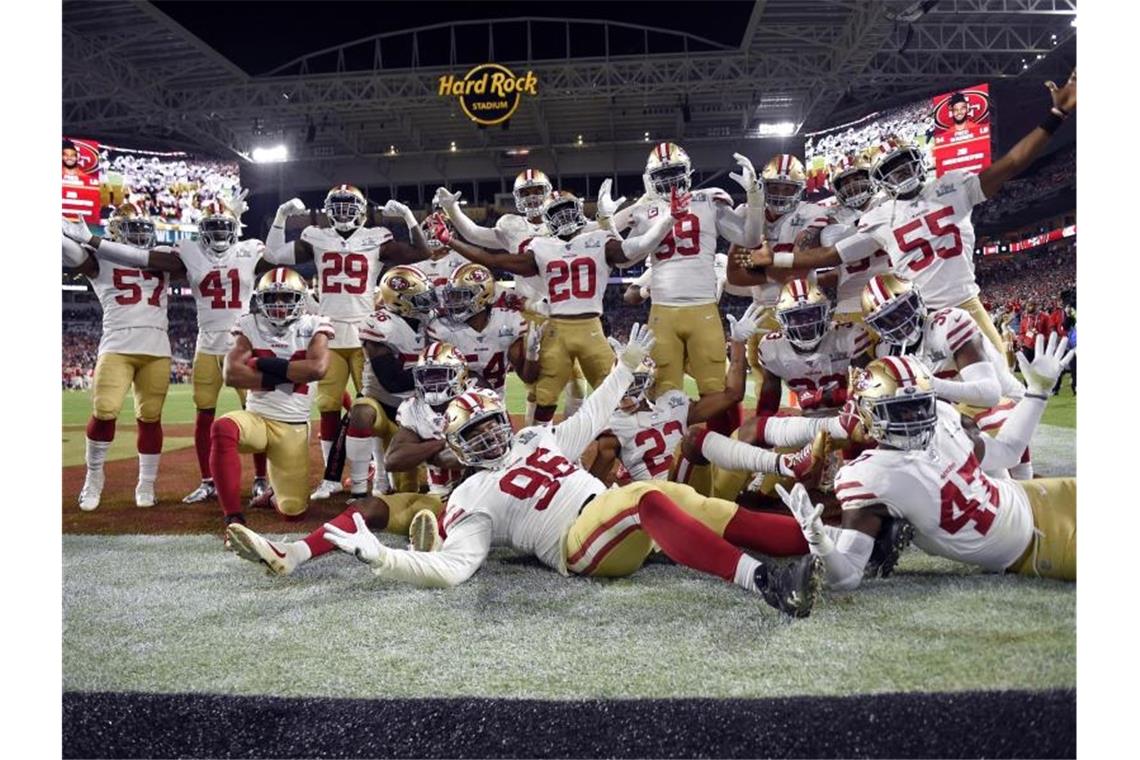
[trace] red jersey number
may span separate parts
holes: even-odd
[[[578,468],[563,457],[553,454],[545,448],[538,448],[527,457],[524,465],[513,468],[500,478],[499,484],[502,491],[521,500],[528,500],[535,496],[540,489],[545,490],[534,506],[535,511],[542,511],[548,508],[551,501],[560,488],[560,479],[574,472]]]
[[[165,279],[160,275],[152,272],[133,269],[126,269],[114,268],[112,274],[113,284],[116,289],[122,292],[115,297],[116,304],[125,305],[131,305],[139,303],[143,297],[143,283],[154,281],[154,285],[146,302],[150,306],[161,307],[161,298]],[[142,282],[137,281],[140,277]]]
[[[343,293],[358,295],[365,293],[367,288],[368,270],[368,258],[362,254],[354,253],[343,254],[333,251],[328,251],[321,255],[321,295]],[[348,280],[344,282],[333,282],[331,278],[343,276]]]
[[[962,243],[960,229],[953,223],[942,224],[942,220],[954,213],[953,206],[947,206],[906,223],[892,231],[901,252],[908,253],[917,249],[921,251],[922,255],[908,264],[908,268],[914,271],[921,271],[933,263],[935,257],[949,259],[962,254]],[[938,248],[933,247],[931,241],[948,235],[952,238],[948,245]],[[927,238],[924,232],[920,232],[923,225],[933,238]],[[918,238],[911,235],[916,232],[919,232]]]
[[[237,269],[229,269],[224,273],[230,287],[228,300],[225,285],[222,280],[222,273],[218,270],[213,270],[204,277],[199,286],[199,292],[203,298],[210,298],[210,309],[241,309],[243,304],[240,298],[240,275]]]
[[[665,237],[655,253],[658,260],[665,260],[671,258],[675,253],[681,256],[692,256],[700,253],[700,221],[698,217],[690,212],[675,220],[673,227]]]
[[[976,531],[982,535],[986,535],[992,524],[999,504],[999,496],[997,488],[984,474],[979,472],[979,465],[977,460],[972,454],[955,474],[965,487],[965,491],[952,479],[946,481],[941,490],[941,504],[940,527],[950,534],[956,534],[969,522],[973,523]]]
[[[597,291],[598,282],[596,262],[591,258],[578,258],[569,262],[557,259],[547,263],[548,286],[550,302],[553,304],[574,298],[588,300],[593,299]]]
[[[643,461],[649,471],[650,475],[654,477],[669,470],[673,463],[673,452],[667,449],[667,444],[665,437],[673,433],[680,435],[684,432],[681,423],[672,419],[663,426],[663,432],[653,428],[647,428],[638,432],[634,439],[634,443],[639,446],[652,440],[652,446],[646,450],[643,456]]]

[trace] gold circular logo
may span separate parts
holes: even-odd
[[[458,94],[463,111],[475,123],[488,126],[499,124],[509,119],[520,105],[522,94],[537,95],[537,79],[531,70],[523,76],[517,76],[504,66],[492,63],[479,65],[469,70],[460,82],[455,82],[449,77],[441,78],[441,94]]]

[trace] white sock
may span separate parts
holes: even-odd
[[[373,458],[375,465],[375,479],[373,485],[375,491],[378,484],[381,490],[392,490],[391,482],[384,463],[385,449],[385,445],[381,438],[374,435],[371,439],[372,444]]]
[[[1032,461],[1017,464],[1009,468],[1009,474],[1012,479],[1019,480],[1029,480],[1033,479],[1034,471]]]
[[[303,539],[285,544],[286,553],[292,554],[297,564],[301,564],[311,559],[312,555],[311,549]]]
[[[86,438],[86,463],[88,472],[102,472],[107,450],[111,446],[111,441],[96,441]]]
[[[322,452],[323,462],[327,466],[329,457],[333,443],[332,441],[327,441],[321,438],[320,443]]]
[[[757,589],[755,582],[755,574],[757,569],[762,563],[754,558],[743,552],[737,564],[735,574],[734,583],[747,590],[755,592]]]
[[[571,380],[564,389],[564,416],[568,417],[574,414],[581,406],[586,395],[585,380]]]
[[[727,437],[715,432],[709,432],[704,437],[700,452],[709,462],[725,469],[754,473],[779,474],[779,455],[774,452],[765,450]]]
[[[524,427],[528,427],[533,425],[535,416],[536,402],[532,400],[527,400],[524,418]]]
[[[138,453],[139,465],[139,482],[152,482],[156,480],[160,458],[161,454],[148,454]]]
[[[369,464],[372,453],[372,439],[368,437],[358,437],[350,435],[346,437],[345,449],[352,483],[351,488],[352,494],[357,495],[365,494],[368,488],[367,483]]]

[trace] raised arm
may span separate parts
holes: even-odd
[[[445,227],[441,225],[437,228],[436,238],[470,261],[477,263],[492,269],[498,269],[522,276],[534,276],[540,274],[538,269],[533,252],[528,249],[517,255],[508,253],[492,253],[477,247],[448,234]]]
[[[64,218],[63,223],[64,235],[93,252],[98,259],[123,266],[185,275],[186,270],[182,261],[168,245],[148,250],[108,240],[91,234],[85,224],[78,220],[71,220]]]
[[[297,198],[293,198],[280,206],[277,211],[266,240],[266,251],[263,258],[272,264],[292,266],[301,263],[312,260],[314,256],[312,246],[303,240],[298,239],[292,243],[286,243],[284,235],[285,226],[288,216],[298,215],[306,212],[304,203]]]
[[[612,266],[628,266],[643,259],[656,249],[672,228],[675,219],[671,216],[662,216],[641,235],[622,239],[613,238],[606,242],[606,262]]]
[[[481,226],[472,221],[465,213],[459,203],[461,192],[451,193],[445,188],[441,187],[436,190],[435,198],[445,210],[456,231],[466,240],[480,247],[493,250],[500,249],[505,249],[506,244],[499,236],[498,230]]]
[[[407,206],[391,198],[382,209],[382,215],[400,217],[406,225],[409,231],[411,244],[400,241],[390,240],[382,245],[380,250],[382,259],[390,264],[412,264],[430,258],[431,251],[427,244],[426,238],[414,215]]]

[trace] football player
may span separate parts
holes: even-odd
[[[350,375],[359,394],[365,360],[358,333],[359,327],[374,309],[374,287],[384,264],[407,264],[430,258],[431,253],[423,233],[409,208],[392,198],[381,208],[384,215],[401,217],[409,229],[412,245],[397,241],[385,226],[365,228],[368,202],[361,190],[349,185],[339,185],[329,190],[323,208],[332,227],[307,226],[293,243],[284,243],[284,226],[288,215],[304,212],[304,205],[296,198],[280,206],[267,240],[268,259],[276,264],[291,265],[314,260],[319,281],[319,314],[329,317],[337,334],[330,344],[332,351],[329,370],[318,388],[317,402],[321,417],[320,436],[323,457],[327,465],[330,451],[339,434],[342,400]],[[325,498],[341,488],[339,481],[323,479],[313,498]]]
[[[546,174],[537,169],[524,169],[516,178],[512,189],[518,214],[505,214],[497,220],[494,228],[481,227],[467,217],[459,204],[460,192],[452,193],[442,187],[438,189],[434,200],[439,202],[461,237],[467,241],[490,251],[503,251],[514,254],[521,253],[529,239],[551,235],[541,212],[554,189]],[[526,319],[534,325],[542,325],[549,315],[549,306],[546,300],[546,288],[541,276],[524,277],[515,275],[515,292],[526,301]],[[586,394],[585,377],[579,364],[575,361],[572,378],[564,390],[566,416],[573,414]],[[527,404],[524,418],[527,425],[533,424],[536,405],[535,388],[532,382],[527,387]]]
[[[874,277],[863,290],[862,307],[866,322],[881,338],[875,349],[876,356],[916,356],[932,374],[932,387],[939,398],[959,405],[958,410],[975,421],[984,433],[996,433],[1026,390],[1007,368],[1004,358],[993,344],[983,338],[977,325],[967,312],[951,307],[931,313],[926,310],[921,293],[914,285],[891,274],[881,274]],[[1032,479],[1032,466],[1027,449],[1022,461],[1009,473],[1017,479]]]
[[[592,387],[597,388],[611,369],[613,353],[606,339],[600,319],[605,289],[611,267],[636,260],[658,246],[672,226],[672,218],[664,215],[644,233],[624,240],[611,231],[602,228],[583,232],[587,224],[581,199],[566,191],[554,191],[543,208],[543,216],[553,236],[532,238],[518,255],[491,253],[456,239],[449,242],[454,249],[475,263],[520,275],[542,277],[551,314],[542,334],[539,376],[536,386],[536,423],[549,423],[553,418],[560,393],[570,379],[574,360],[581,365]],[[674,207],[678,214],[688,213],[678,203]],[[447,235],[446,231],[439,227],[436,235]]]
[[[751,290],[745,287],[733,285],[727,282],[728,254],[716,253],[714,266],[715,266],[717,281],[716,299],[718,304],[725,293],[731,296],[746,297],[751,296]],[[651,288],[652,270],[651,266],[647,266],[644,272],[629,285],[623,295],[623,303],[636,306],[651,298]]]
[[[434,229],[437,224],[444,224],[450,232],[454,232],[454,228],[440,203],[433,199],[432,206],[432,213],[421,222],[420,226],[431,252],[430,258],[418,262],[417,266],[427,277],[438,293],[447,283],[452,274],[467,261],[435,237]]]
[[[526,349],[528,324],[517,304],[512,303],[508,293],[497,295],[493,276],[490,270],[480,264],[465,262],[452,275],[442,290],[439,306],[440,317],[427,325],[427,339],[446,343],[455,347],[466,361],[468,370],[482,387],[487,387],[504,397],[507,371],[512,367],[525,384],[537,381],[539,373],[539,361],[527,361]]]
[[[975,176],[960,170],[951,170],[936,179],[927,180],[924,158],[920,150],[893,136],[883,142],[872,166],[872,179],[890,198],[860,217],[858,232],[831,245],[793,252],[776,252],[765,248],[753,252],[752,263],[756,266],[819,268],[854,262],[873,256],[880,248],[889,254],[892,272],[913,281],[921,290],[928,308],[936,310],[954,306],[969,312],[987,338],[1004,354],[1002,338],[979,300],[973,262],[974,232],[971,216],[973,207],[995,196],[1005,182],[1027,168],[1046,146],[1051,136],[1076,107],[1076,70],[1062,88],[1047,81],[1052,100],[1051,108],[1040,125],[1020,140],[1009,152]]]
[[[86,431],[86,477],[79,495],[79,507],[86,512],[98,508],[104,484],[104,464],[127,390],[133,385],[139,467],[134,503],[140,507],[152,507],[156,502],[154,486],[163,442],[161,414],[170,379],[171,356],[167,312],[167,294],[170,278],[168,274],[113,264],[110,256],[143,256],[156,242],[154,222],[129,203],[117,207],[106,223],[110,241],[91,235],[84,223],[64,221],[64,234],[94,253],[71,271],[87,276],[103,310],[102,332],[94,374],[92,395],[93,409]]]
[[[805,490],[798,485],[790,492],[780,489],[781,498],[798,518],[812,552],[826,564],[828,586],[844,591],[858,587],[874,538],[887,518],[901,518],[913,525],[915,544],[929,553],[999,572],[1076,580],[1076,478],[1042,478],[1024,482],[987,476],[983,470],[1007,468],[1017,462],[1038,424],[1055,381],[1072,356],[1054,334],[1047,347],[1039,336],[1033,363],[1018,355],[1028,390],[996,437],[978,434],[962,424],[962,416],[947,403],[938,400],[927,368],[914,357],[887,357],[875,360],[856,378],[851,391],[868,435],[879,444],[840,468],[834,487],[843,509],[841,527],[825,527],[819,519],[823,505],[813,506]]]
[[[704,498],[684,485],[659,481],[643,482],[611,490],[574,463],[606,423],[652,343],[652,332],[635,325],[614,369],[574,415],[554,427],[531,427],[515,433],[501,400],[490,390],[469,391],[452,401],[447,410],[446,444],[472,473],[451,495],[440,527],[445,538],[435,551],[402,551],[384,547],[370,530],[369,517],[353,506],[323,527],[320,538],[370,564],[378,576],[428,587],[451,588],[471,577],[485,560],[492,544],[505,544],[533,556],[563,575],[621,577],[640,568],[654,543],[677,562],[745,587],[790,616],[806,617],[817,598],[818,566],[810,553],[789,566],[758,560],[736,548],[739,544],[758,551],[780,552],[784,543],[803,546],[802,534],[788,541],[789,527],[799,533],[794,520],[782,515],[759,515],[738,508],[734,503]]]
[[[261,276],[251,297],[250,312],[241,316],[233,326],[234,343],[225,359],[223,372],[226,385],[249,390],[246,409],[229,413],[215,420],[211,432],[210,463],[226,524],[245,522],[239,494],[241,469],[239,453],[265,452],[268,460],[268,476],[272,487],[274,505],[281,514],[291,517],[303,514],[308,507],[308,422],[317,385],[330,365],[329,343],[336,334],[328,318],[303,313],[307,288],[302,278],[294,270],[280,266]]]

